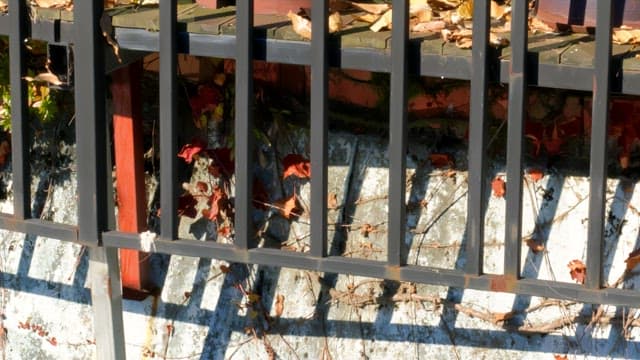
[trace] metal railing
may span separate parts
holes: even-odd
[[[309,43],[292,44],[256,38],[253,29],[253,0],[237,1],[236,36],[202,37],[177,32],[177,0],[162,0],[160,4],[160,33],[115,29],[123,48],[158,51],[160,56],[160,148],[162,163],[160,171],[162,220],[160,237],[155,242],[155,251],[170,254],[221,259],[234,262],[287,267],[450,286],[637,307],[640,302],[640,292],[626,289],[603,288],[603,250],[609,94],[612,86],[611,35],[612,1],[598,1],[595,61],[591,69],[567,70],[567,75],[553,78],[564,69],[550,69],[550,75],[537,68],[533,79],[528,50],[528,0],[512,0],[511,56],[508,60],[496,58],[489,49],[490,1],[474,1],[473,48],[471,59],[448,59],[417,55],[408,34],[409,8],[406,0],[393,0],[392,50],[371,57],[368,49],[340,49],[330,43],[327,26],[328,0],[313,0],[313,40]],[[105,51],[100,26],[103,0],[76,1],[74,23],[32,23],[24,0],[9,0],[9,14],[0,16],[0,32],[10,36],[12,115],[12,146],[14,215],[0,214],[0,228],[50,237],[88,245],[95,263],[104,265],[102,276],[118,280],[116,248],[141,249],[139,235],[114,231],[108,223],[110,188],[105,113]],[[521,278],[523,151],[525,111],[528,85],[555,84],[561,86],[563,80],[568,87],[593,91],[587,270],[585,285]],[[406,211],[405,202],[407,131],[407,91],[409,74],[467,78],[471,83],[471,109],[469,139],[469,198],[465,270],[453,270],[406,264]],[[391,77],[389,164],[389,236],[386,262],[331,256],[327,254],[328,90],[328,70],[330,65],[389,72]],[[311,180],[311,248],[307,254],[257,247],[251,227],[254,137],[252,133],[253,59],[273,60],[288,53],[287,61],[311,66],[311,160],[313,176]],[[187,48],[193,54],[234,58],[236,62],[235,137],[235,236],[233,245],[178,239],[177,184],[177,53]],[[39,37],[51,42],[72,43],[75,57],[75,78],[78,185],[78,227],[45,222],[30,217],[29,129],[27,117],[24,38]],[[503,274],[484,274],[483,267],[485,197],[487,182],[488,85],[492,80],[509,83],[508,138],[505,253]],[[94,296],[95,313],[113,326],[102,338],[104,346],[116,349],[123,344],[116,331],[120,325],[117,280],[103,302]],[[618,85],[624,93],[640,93],[640,88],[630,75]],[[568,84],[577,74],[589,76]]]

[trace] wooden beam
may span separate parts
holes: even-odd
[[[143,143],[141,105],[141,84],[142,62],[136,62],[112,72],[112,79],[111,88],[114,114],[113,122],[116,176],[116,187],[118,211],[118,227],[120,231],[139,233],[146,230],[147,209],[145,191],[145,183],[143,163]],[[120,253],[121,275],[125,298],[141,298],[139,292],[150,287],[148,254],[133,250],[122,249]]]

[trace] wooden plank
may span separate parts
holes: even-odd
[[[339,33],[337,35],[343,47],[348,48],[361,47],[379,49],[386,49],[390,47],[391,32],[387,30],[378,32],[374,32],[369,29],[370,24],[368,23],[356,21]]]
[[[37,20],[45,20],[49,21],[58,20],[61,18],[61,10],[59,9],[48,8],[32,7],[32,16]]]
[[[141,103],[141,84],[142,62],[137,62],[116,70],[112,75],[111,89],[114,115],[113,114],[114,147],[116,171],[116,188],[118,203],[118,227],[120,231],[140,233],[146,229],[146,203],[142,145],[143,141]],[[120,255],[122,282],[123,287],[136,291],[140,291],[150,286],[149,275],[149,258],[148,254],[134,250],[121,249]]]
[[[185,23],[187,31],[191,33],[195,33],[217,35],[221,33],[221,27],[231,21],[235,19],[235,7],[224,7],[226,8],[214,9],[206,9],[200,8],[190,14],[190,18],[185,16],[181,21]]]

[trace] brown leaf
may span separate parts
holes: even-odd
[[[371,24],[370,30],[374,32],[378,32],[381,30],[386,28],[391,29],[392,27],[392,10],[387,10],[372,26]]]
[[[291,219],[292,216],[298,216],[302,213],[302,209],[300,207],[295,194],[294,193],[291,197],[277,201],[274,203],[277,208],[282,216],[287,219]]]
[[[491,183],[493,194],[496,197],[504,197],[504,196],[506,192],[506,184],[504,180],[500,177],[496,177]]]
[[[69,6],[74,2],[71,0],[35,0],[35,2],[36,6],[44,8],[64,8]]]
[[[445,28],[446,27],[446,23],[444,21],[440,20],[431,20],[433,21],[421,22],[413,26],[411,30],[414,32],[439,32]]]
[[[342,17],[341,19],[340,13],[336,12],[334,12],[329,16],[328,21],[328,27],[329,33],[333,33],[339,31],[343,28]]]
[[[640,43],[640,29],[631,30],[627,29],[619,29],[617,30],[613,30],[612,37],[613,42],[617,44],[626,45],[632,45]]]
[[[312,34],[311,25],[311,21],[290,11],[289,11],[287,15],[291,22],[294,31],[303,38],[306,39],[311,40]]]
[[[26,77],[22,78],[28,82],[45,82],[51,85],[58,86],[63,84],[63,83],[58,77],[58,76],[50,72],[46,72],[38,74],[34,77],[24,76]]]
[[[230,272],[231,270],[229,266],[224,265],[220,265],[219,268],[222,273],[226,273],[225,274]]]
[[[473,16],[473,0],[467,0],[463,2],[462,2],[460,6],[458,8],[458,14],[461,18],[466,19],[471,19]]]
[[[495,18],[496,19],[501,19],[511,13],[511,7],[504,5],[498,4],[495,0],[491,0],[491,17]]]
[[[626,271],[632,271],[639,263],[640,265],[640,248],[639,248],[629,253],[628,257],[625,261],[626,265]]]
[[[568,359],[567,355],[554,354],[554,360],[568,360]]]
[[[329,209],[336,209],[338,206],[337,196],[336,194],[332,192],[333,193],[329,193],[327,201],[328,201],[328,203],[327,205]]]
[[[360,232],[364,237],[368,237],[369,235],[370,234],[376,231],[376,227],[370,224],[366,223],[360,227]]]
[[[493,313],[492,312],[493,321],[494,323],[498,323],[506,321],[512,318],[514,314],[513,310],[509,312]]]
[[[364,22],[373,24],[371,23],[373,23],[377,21],[380,17],[381,16],[377,15],[366,13],[368,14],[356,15],[355,14],[355,19]]]
[[[283,163],[284,171],[283,178],[286,178],[292,175],[294,175],[299,178],[311,178],[311,170],[310,161],[305,158],[301,155],[297,154],[289,154],[283,159]]]
[[[526,245],[535,253],[538,253],[544,251],[545,247],[545,246],[533,238],[529,238],[525,240]]]
[[[581,260],[575,259],[570,261],[567,266],[570,270],[570,274],[572,279],[576,281],[578,283],[584,284],[586,276],[586,266]]]
[[[536,33],[540,32],[545,33],[550,33],[554,32],[554,29],[542,21],[538,19],[535,17],[530,17],[529,20],[529,29],[532,33]]]
[[[197,211],[195,207],[197,205],[197,201],[192,195],[187,193],[183,195],[178,198],[178,208],[177,210],[178,216],[185,216],[193,218],[197,217]]]
[[[285,298],[284,295],[280,294],[279,293],[276,297],[275,312],[275,317],[279,317],[282,315],[284,308],[284,302]]]
[[[377,4],[361,3],[351,2],[351,4],[355,7],[372,14],[376,15],[380,15],[390,10],[391,6],[388,4]]]

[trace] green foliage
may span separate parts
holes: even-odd
[[[53,120],[59,112],[59,104],[56,91],[51,91],[45,83],[32,82],[27,85],[27,97],[30,118],[37,119],[43,123]],[[7,132],[11,132],[11,101],[10,78],[9,46],[7,38],[0,38],[0,130]],[[43,45],[41,44],[36,44],[28,47],[32,52],[33,57],[29,63],[28,75],[33,76],[38,68],[42,66],[46,60],[46,52],[38,51]]]

